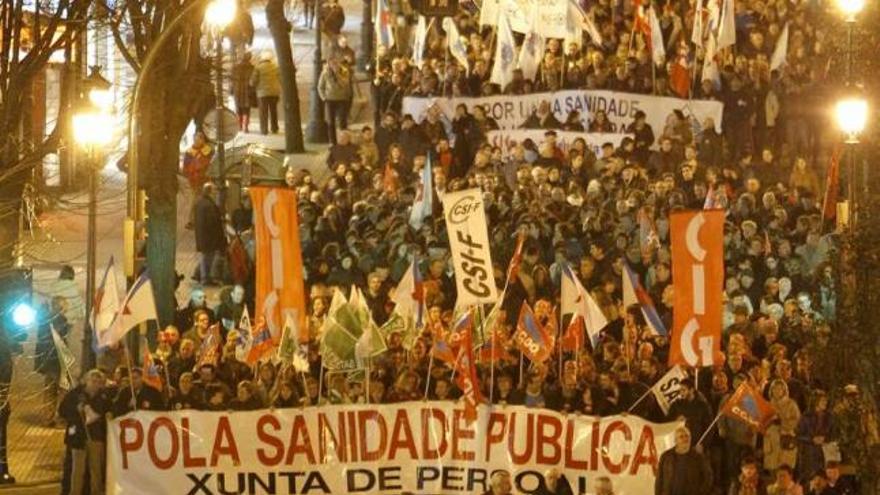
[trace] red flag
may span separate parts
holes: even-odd
[[[530,306],[524,300],[520,313],[517,325],[517,329],[513,336],[514,341],[518,348],[533,362],[543,362],[550,357],[553,347],[553,335],[547,331],[546,326],[541,325],[536,318]]]
[[[470,423],[477,419],[477,407],[479,403],[484,402],[484,398],[479,388],[477,375],[473,353],[473,341],[472,337],[473,325],[464,328],[464,329],[455,365],[455,380],[458,387],[462,393],[462,397],[465,407],[465,417]]]
[[[386,193],[394,196],[399,188],[399,174],[393,167],[391,161],[389,160],[385,167],[383,175],[383,186]]]
[[[776,414],[773,406],[749,386],[747,382],[742,382],[731,397],[725,402],[721,409],[721,413],[745,423],[752,428],[759,431],[764,431]]]
[[[830,220],[836,218],[836,208],[839,185],[839,160],[840,158],[839,147],[833,151],[829,168],[827,172],[826,183],[826,188],[823,203],[823,219]]]
[[[583,316],[574,314],[566,330],[561,339],[560,344],[563,351],[570,352],[576,352],[580,350],[583,342],[584,326],[584,321]]]
[[[687,67],[686,58],[680,57],[672,64],[669,76],[670,89],[681,98],[687,98],[690,91],[691,80],[690,73]]]
[[[525,238],[524,234],[520,233],[518,236],[517,242],[514,253],[511,259],[507,274],[507,284],[516,279],[518,274],[522,259],[522,251]]]

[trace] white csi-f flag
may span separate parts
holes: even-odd
[[[447,43],[449,52],[457,61],[461,65],[465,68],[466,73],[469,73],[469,66],[466,49],[461,36],[455,23],[451,17],[445,17],[442,26],[447,35]]]
[[[659,20],[653,7],[653,6],[648,9],[647,13],[651,34],[651,43],[652,59],[655,65],[662,66],[666,63],[666,56],[665,45],[662,31],[660,27]]]
[[[413,55],[413,59],[414,65],[421,70],[424,60],[424,53],[426,44],[427,32],[427,23],[425,17],[419,14],[414,36]]]
[[[680,389],[681,383],[688,375],[681,366],[677,365],[672,368],[659,380],[652,386],[651,391],[664,414],[668,414],[671,405],[680,398]]]
[[[499,13],[497,29],[497,35],[495,55],[495,60],[490,78],[490,82],[499,85],[503,91],[506,86],[513,80],[513,74],[516,63],[515,57],[516,51],[516,45],[506,12],[503,11]]]
[[[788,22],[785,26],[778,39],[770,61],[770,71],[777,70],[785,65],[787,61],[787,57],[789,36],[789,25]]]
[[[482,193],[478,188],[445,193],[442,202],[454,267],[457,290],[457,305],[464,307],[480,304],[491,304],[498,300],[498,291],[494,279]]]
[[[421,229],[425,218],[430,218],[433,208],[433,183],[430,153],[428,153],[422,172],[419,185],[417,189],[409,220],[409,224],[413,229],[417,230]]]
[[[568,314],[573,314],[572,319],[583,318],[585,328],[593,346],[597,344],[601,330],[608,324],[607,319],[595,301],[583,286],[570,266],[566,264],[563,268],[561,280],[561,313],[563,317]]]
[[[543,57],[545,40],[543,36],[539,33],[535,26],[537,14],[535,13],[536,7],[533,6],[532,13],[532,21],[530,24],[530,28],[525,34],[522,46],[519,53],[518,62],[519,68],[523,73],[524,79],[531,80],[535,78]]]
[[[121,340],[128,331],[135,326],[147,321],[158,319],[152,285],[148,273],[144,272],[135,282],[123,301],[120,309],[111,327],[105,332],[99,335],[99,344],[103,346],[110,346]]]
[[[729,46],[735,45],[736,41],[736,35],[735,12],[734,0],[723,0],[720,23],[717,34],[717,50],[721,50]]]
[[[107,331],[112,325],[120,306],[120,302],[114,267],[114,259],[111,257],[106,268],[100,284],[97,288],[94,296],[90,318],[90,323],[91,327],[95,333],[97,342],[101,343],[101,335]]]

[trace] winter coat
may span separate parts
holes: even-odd
[[[260,60],[257,64],[253,72],[250,77],[250,85],[256,88],[257,97],[261,98],[266,97],[275,97],[280,96],[281,92],[279,69],[276,63],[272,60]]]
[[[326,66],[321,73],[318,83],[318,93],[322,100],[327,101],[346,101],[352,99],[353,94],[352,79],[352,75],[349,69],[340,66],[338,69],[334,70],[330,66]]]
[[[703,456],[692,449],[685,454],[677,454],[673,448],[661,454],[658,467],[654,494],[659,495],[673,495],[673,482],[675,477],[683,480],[682,485],[690,488],[685,492],[678,491],[675,495],[707,495],[712,493],[712,472],[708,462]],[[676,477],[675,470],[677,465],[682,470]],[[679,459],[683,462],[678,463]]]
[[[797,451],[796,432],[801,414],[795,401],[788,396],[787,384],[785,390],[785,395],[779,399],[770,399],[779,420],[767,428],[764,438],[764,468],[772,472],[783,464],[795,467],[797,459]],[[785,384],[778,380],[772,383],[770,388],[771,392],[777,382]]]
[[[251,79],[255,69],[254,65],[248,60],[245,60],[235,66],[232,71],[232,90],[236,108],[241,109],[245,109],[254,106],[256,102],[254,100],[256,96],[254,88],[251,84]]]
[[[223,225],[222,215],[219,208],[210,196],[201,195],[195,205],[195,229],[196,247],[197,251],[201,253],[217,251],[224,249],[226,245],[226,240]]]
[[[83,385],[78,385],[66,394],[59,405],[58,413],[67,425],[65,437],[65,445],[75,449],[84,449],[87,440],[102,442],[106,440],[106,425],[105,416],[111,407],[111,401],[105,390],[100,390],[93,396],[88,394]],[[97,418],[86,426],[84,413],[80,412],[79,405],[88,406]]]

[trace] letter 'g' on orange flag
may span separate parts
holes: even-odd
[[[286,315],[291,315],[302,329],[307,328],[303,274],[303,266],[299,233],[296,195],[294,190],[272,187],[251,187],[250,192],[254,211],[256,281],[256,317],[264,317],[274,342],[279,342]],[[308,339],[307,335],[301,335],[303,339]]]

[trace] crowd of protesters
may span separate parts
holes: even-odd
[[[664,495],[709,494],[856,494],[850,445],[880,446],[876,420],[857,386],[834,390],[822,374],[830,365],[828,343],[835,326],[834,228],[822,207],[826,186],[821,162],[830,154],[821,102],[826,96],[830,49],[820,21],[827,2],[737,1],[737,46],[721,54],[719,85],[710,79],[694,86],[694,95],[724,102],[723,132],[716,133],[713,122],[691,122],[679,111],[668,115],[664,129],[652,129],[641,112],[624,129],[633,136],[594,153],[581,138],[564,151],[556,143],[556,130],[609,131],[607,119],[598,111],[584,127],[574,119],[556,119],[544,104],[522,125],[545,131],[539,143],[529,140],[504,151],[487,143],[485,133],[498,125],[479,108],[458,107],[452,120],[432,108],[422,120],[401,113],[403,96],[517,95],[568,88],[599,88],[674,96],[664,68],[652,73],[650,52],[642,39],[633,39],[631,3],[599,0],[585,9],[601,30],[603,45],[549,40],[535,81],[518,78],[504,89],[488,82],[492,61],[491,29],[480,29],[467,11],[454,18],[471,58],[467,70],[448,55],[441,26],[429,29],[423,68],[413,67],[411,53],[381,50],[375,80],[376,125],[349,130],[344,105],[336,105],[337,79],[350,77],[352,58],[332,56],[320,84],[335,132],[327,159],[330,175],[320,182],[304,169],[288,168],[284,180],[297,194],[309,314],[308,373],[298,373],[291,365],[266,361],[250,366],[237,356],[242,312],[253,309],[253,275],[246,256],[253,256],[251,210],[247,201],[229,216],[239,251],[227,272],[211,276],[211,262],[202,265],[202,280],[235,282],[221,291],[219,305],[209,309],[203,289],[192,289],[189,304],[178,310],[175,323],[160,331],[150,370],[120,366],[91,371],[62,401],[59,414],[68,424],[72,494],[89,478],[98,494],[106,416],[119,416],[136,409],[234,411],[344,404],[459,399],[449,365],[429,359],[433,343],[451,330],[456,294],[440,200],[446,192],[478,187],[483,194],[497,285],[502,288],[518,236],[525,236],[521,266],[505,294],[501,324],[490,330],[507,347],[501,360],[477,362],[481,386],[494,403],[551,409],[565,414],[604,415],[630,413],[658,422],[683,419],[686,427],[676,431],[676,447],[660,457],[656,493]],[[667,329],[671,329],[673,305],[668,214],[673,211],[707,206],[725,209],[724,364],[694,372],[682,384],[681,397],[665,415],[647,390],[667,371],[669,340],[650,329],[638,308],[622,304],[623,259],[636,271]],[[360,287],[375,323],[381,327],[392,314],[394,289],[414,258],[420,261],[427,311],[425,326],[410,346],[397,332],[387,336],[387,351],[372,366],[368,390],[362,373],[322,373],[319,341],[333,291]],[[524,362],[511,339],[522,303],[558,309],[562,271],[568,263],[610,322],[594,347],[587,342],[577,353],[553,354],[547,365]],[[771,402],[777,418],[762,432],[717,412],[743,381]],[[702,53],[689,55],[693,5],[672,1],[657,6],[670,60],[683,54],[700,66]],[[435,214],[416,230],[408,223],[421,172],[431,158]],[[769,71],[769,56],[785,23],[791,30],[788,61],[782,71]],[[214,323],[220,324],[223,342],[216,362],[205,362],[200,355]],[[510,493],[510,479],[493,476],[491,493]],[[217,235],[201,224],[198,209],[194,219],[197,239]],[[647,222],[657,239],[647,243],[640,230]],[[545,493],[570,493],[556,481]],[[408,46],[408,33],[400,29],[397,46]],[[207,251],[227,249],[219,240]]]

